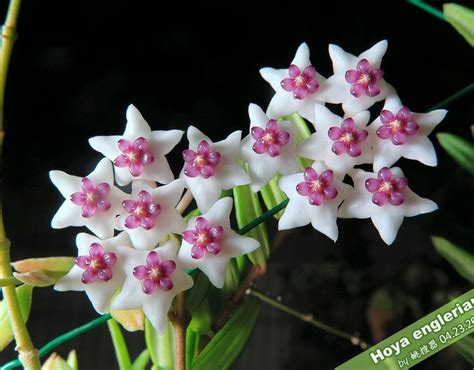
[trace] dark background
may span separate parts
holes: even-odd
[[[79,229],[51,230],[49,222],[63,200],[48,178],[48,171],[57,168],[76,175],[89,174],[101,156],[87,145],[88,137],[123,133],[127,104],[134,103],[154,129],[185,128],[192,123],[217,140],[240,128],[247,134],[249,101],[266,107],[274,91],[257,73],[262,66],[287,68],[300,42],[309,43],[313,65],[327,78],[332,71],[326,45],[332,42],[357,55],[385,37],[390,43],[383,63],[386,79],[395,86],[403,102],[414,111],[422,112],[472,82],[472,49],[448,24],[402,1],[370,2],[290,2],[283,6],[274,2],[235,2],[167,3],[167,9],[160,8],[161,2],[115,1],[24,1],[7,87],[3,179],[4,216],[8,235],[12,242],[12,259],[75,253],[74,238]],[[440,166],[432,168],[404,160],[399,162],[414,191],[438,203],[440,211],[404,221],[395,244],[386,247],[369,220],[339,220],[340,238],[336,244],[307,226],[289,235],[271,258],[269,273],[257,284],[264,290],[342,330],[360,333],[370,341],[378,341],[374,333],[388,336],[444,303],[448,294],[458,295],[470,288],[435,251],[429,239],[432,234],[444,236],[464,247],[472,247],[472,180],[435,142]],[[331,369],[360,352],[349,343],[265,306],[254,334],[236,369]],[[83,293],[53,293],[51,288],[36,289],[29,326],[34,341],[39,347],[58,335],[97,316]],[[71,348],[78,349],[81,369],[116,369],[111,343],[104,325],[56,349],[64,357]],[[472,95],[451,105],[449,115],[436,130],[456,133],[469,140],[473,114]],[[451,347],[419,365],[420,369],[468,369],[467,363]],[[141,333],[128,336],[133,355],[143,348]],[[185,147],[185,140],[169,157],[175,171],[181,168],[180,150]],[[14,357],[12,348],[0,354],[0,364]],[[0,11],[4,19],[7,3],[2,1]],[[440,7],[441,1],[430,1]]]

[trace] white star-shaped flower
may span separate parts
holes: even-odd
[[[185,180],[186,186],[191,192],[201,212],[206,212],[220,197],[222,190],[227,190],[237,186],[250,183],[250,178],[237,162],[240,152],[241,131],[236,131],[231,134],[224,140],[214,143],[197,128],[190,126],[187,132],[187,136],[189,143],[189,149],[183,151],[183,156],[185,164],[179,177]]]
[[[408,181],[404,176],[400,168],[395,167],[390,169],[384,166],[378,173],[372,173],[357,169],[351,172],[351,176],[354,182],[354,190],[341,206],[339,210],[339,217],[344,218],[371,218],[381,237],[386,244],[391,245],[396,237],[398,230],[402,223],[404,217],[412,217],[421,214],[432,212],[438,208],[436,204],[432,201],[421,197],[414,193],[407,185]]]
[[[180,199],[184,189],[184,183],[182,179],[177,179],[166,185],[154,188],[143,182],[138,181],[132,183],[132,193],[128,199],[122,202],[122,212],[116,221],[116,229],[123,230],[128,233],[135,248],[142,249],[151,249],[157,246],[160,239],[171,233],[181,234],[186,225],[183,218],[175,208]]]
[[[155,329],[161,334],[167,323],[169,310],[174,297],[180,292],[187,290],[193,286],[193,279],[183,271],[183,267],[177,259],[178,244],[177,240],[170,240],[152,251],[144,251],[133,249],[127,249],[123,265],[126,272],[126,279],[122,290],[115,298],[112,303],[112,309],[123,310],[142,308],[146,316]]]
[[[187,229],[183,234],[183,238],[178,257],[185,268],[198,268],[204,272],[208,277],[211,283],[218,288],[222,288],[224,284],[227,266],[231,258],[247,254],[259,248],[260,243],[252,238],[242,236],[231,230],[229,218],[233,203],[232,198],[227,197],[219,200],[205,213],[201,216],[197,217],[192,217],[188,222]]]
[[[300,171],[300,165],[297,159],[297,153],[296,136],[294,126],[291,122],[277,121],[273,119],[269,119],[258,105],[250,104],[248,109],[250,120],[250,134],[242,140],[241,148],[241,152],[242,159],[248,163],[250,175],[252,191],[257,192],[278,173],[286,175]]]
[[[117,183],[122,186],[129,184],[132,181],[139,180],[154,181],[165,184],[173,180],[174,176],[171,170],[165,155],[169,153],[179,142],[184,132],[180,130],[156,131],[151,131],[150,127],[136,107],[130,104],[126,112],[127,122],[124,134],[120,136],[99,136],[89,139],[90,146],[114,162]]]
[[[369,140],[367,140],[368,134],[366,128],[370,115],[368,111],[362,111],[352,116],[340,117],[334,114],[324,106],[319,105],[315,107],[315,117],[316,121],[315,126],[316,132],[312,135],[300,145],[299,155],[318,161],[324,161],[327,166],[332,169],[339,178],[342,178],[347,171],[356,165],[371,162],[373,157]]]
[[[123,266],[124,257],[127,251],[132,249],[131,242],[126,233],[121,233],[115,237],[102,240],[94,236],[84,233],[77,234],[76,243],[78,250],[78,256],[75,260],[75,264],[70,271],[55,284],[54,289],[58,291],[85,291],[92,304],[98,313],[102,314],[108,311],[113,296],[118,289],[122,287],[125,279],[125,274]]]
[[[383,109],[380,115],[368,128],[370,134],[369,137],[374,150],[374,170],[378,170],[383,167],[390,167],[401,157],[419,161],[428,166],[436,166],[437,162],[436,154],[432,143],[427,137],[446,115],[447,111],[442,109],[432,111],[425,114],[411,112],[408,107],[404,107],[400,100],[395,94],[387,98]]]
[[[126,194],[114,186],[114,180],[112,164],[108,159],[104,158],[98,164],[92,173],[83,178],[70,175],[62,171],[54,170],[49,173],[51,181],[58,189],[62,195],[66,199],[52,219],[51,226],[56,229],[60,229],[70,226],[85,226],[100,238],[111,238],[114,234],[114,222],[115,218],[121,211],[121,202],[125,199]]]
[[[394,91],[393,87],[386,82],[383,78],[383,71],[380,67],[382,59],[386,51],[388,43],[384,40],[379,42],[369,49],[361,54],[357,57],[344,51],[343,49],[336,45],[329,45],[329,52],[333,65],[334,74],[325,81],[321,86],[319,94],[319,99],[329,103],[333,103],[337,104],[342,103],[344,111],[348,114],[354,114],[367,109],[375,103],[385,99],[385,97]]]
[[[285,230],[303,226],[311,223],[314,228],[327,236],[335,242],[338,237],[338,228],[336,222],[338,215],[338,208],[341,203],[353,190],[351,186],[345,184],[333,177],[333,171],[331,170],[321,162],[316,162],[310,167],[306,168],[304,172],[281,177],[278,184],[281,190],[285,192],[289,199],[289,203],[279,221],[278,230]]]
[[[309,49],[307,43],[302,43],[297,50],[296,54],[289,68],[280,69],[268,68],[269,67],[260,69],[260,73],[265,80],[271,85],[276,92],[268,106],[267,113],[269,117],[277,119],[283,116],[295,113],[295,112],[314,123],[313,110],[314,104],[323,104],[319,96],[319,86],[325,81],[324,77],[317,73],[309,58]]]

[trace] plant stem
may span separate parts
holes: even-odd
[[[88,331],[106,322],[112,318],[111,314],[106,314],[99,317],[58,337],[54,339],[49,342],[39,350],[39,356],[42,357],[49,353],[55,348],[63,343],[68,341],[78,336],[83,333]],[[0,370],[6,370],[21,366],[21,363],[17,360],[13,360],[2,366]]]
[[[114,319],[109,319],[107,323],[112,341],[114,347],[115,353],[120,370],[129,370],[131,367],[131,362],[127,347],[123,336],[120,328],[118,324]]]
[[[436,8],[428,4],[421,0],[406,0],[410,3],[415,6],[416,6],[430,14],[444,21],[446,21],[446,19],[443,12]]]
[[[175,315],[172,316],[172,322],[174,330],[175,338],[175,370],[186,370],[186,331],[189,321],[186,317],[185,310],[185,299],[184,292],[180,292],[176,297],[176,310]]]
[[[192,193],[188,190],[186,190],[186,191],[176,207],[177,211],[181,214],[184,212],[189,205],[193,199],[193,197]]]
[[[245,234],[277,213],[286,207],[289,202],[289,199],[286,199],[271,209],[261,215],[248,224],[243,227],[239,230],[238,229],[238,234],[243,235]]]
[[[470,83],[470,84],[442,101],[438,103],[429,109],[428,112],[437,109],[445,107],[449,105],[455,101],[470,93],[474,91],[474,83]]]
[[[31,340],[28,330],[22,317],[18,301],[16,294],[15,287],[12,285],[2,288],[7,310],[16,344],[16,349],[19,355],[19,358],[25,369],[30,370],[41,369],[38,353]],[[0,51],[0,151],[3,147],[4,129],[3,130],[5,88],[9,63],[12,50],[15,39],[17,21],[21,3],[21,0],[11,0],[9,6],[5,23],[2,28],[2,45]],[[3,220],[2,208],[0,203],[0,278],[7,279],[12,277],[12,272],[10,264],[10,243],[6,236]]]
[[[329,333],[348,340],[354,345],[358,346],[364,350],[369,346],[367,342],[361,339],[360,337],[343,332],[317,320],[316,320],[312,314],[303,313],[282,303],[281,300],[273,298],[254,288],[250,288],[246,290],[246,294],[252,295],[258,298],[262,301],[290,315],[300,319],[313,326],[321,329]]]

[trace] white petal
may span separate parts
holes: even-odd
[[[213,176],[207,179],[205,179],[199,176],[191,178],[181,173],[181,178],[185,179],[186,183],[186,187],[190,190],[197,204],[197,206],[202,212],[206,212],[219,198],[221,194],[222,190],[220,182],[216,180]]]
[[[404,191],[405,201],[403,205],[405,209],[405,213],[406,217],[412,217],[421,214],[429,213],[434,211],[438,209],[437,204],[429,199],[423,198],[414,193],[411,189],[408,188]]]
[[[267,68],[262,68],[260,69],[260,73],[264,80],[266,80],[272,87],[275,91],[279,91],[281,88],[281,82],[283,79],[288,77],[288,69],[277,69],[271,68],[265,67]]]
[[[233,199],[230,197],[225,197],[220,199],[205,213],[201,216],[208,220],[211,225],[220,225],[229,228],[229,220],[231,211],[233,207]],[[193,229],[194,225],[195,217],[194,220],[188,222],[187,229]]]
[[[62,171],[54,170],[49,172],[49,175],[52,182],[58,189],[63,197],[68,200],[72,194],[81,190],[81,184],[82,178],[77,176],[73,176],[66,173]]]
[[[291,199],[289,203],[286,207],[283,214],[280,219],[278,223],[278,230],[286,230],[295,228],[307,225],[311,222],[311,218],[308,213],[303,211],[305,206],[304,202],[307,202],[304,197],[300,196],[301,198],[299,201],[296,197],[295,199]]]
[[[143,117],[139,111],[134,105],[130,104],[127,109],[126,113],[127,123],[125,131],[123,136],[128,136],[138,138],[139,136],[150,135],[151,131],[150,127]]]
[[[259,126],[257,127],[265,128],[267,123],[268,123],[269,119],[261,108],[256,104],[251,103],[248,108],[248,112],[250,120],[250,127]]]
[[[334,74],[341,74],[344,76],[345,72],[349,69],[354,69],[356,62],[356,58],[351,54],[346,52],[340,47],[331,43],[328,48],[330,57],[332,61],[333,65]]]
[[[253,192],[257,192],[273,178],[277,174],[280,163],[277,157],[272,158],[264,154],[260,155],[260,160],[255,159],[249,162],[249,169],[250,177],[251,181],[250,186]]]
[[[314,115],[315,121],[314,126],[317,131],[326,131],[327,135],[327,130],[331,127],[335,125],[339,125],[342,121],[341,117],[331,112],[329,109],[322,105],[314,105]]]
[[[118,141],[123,137],[115,135],[116,136],[97,136],[89,139],[89,143],[92,148],[97,151],[101,153],[106,157],[113,161],[117,156],[121,154],[121,153],[118,147]]]
[[[212,146],[213,150],[218,151],[221,155],[221,161],[217,168],[218,172],[220,165],[235,164],[239,153],[240,147],[240,143],[242,131],[239,130],[232,133],[224,140],[214,143],[210,142],[211,146]]]
[[[428,166],[437,166],[437,158],[435,150],[433,145],[428,138],[423,136],[424,137],[418,137],[408,138],[408,142],[406,144],[400,145],[403,149],[403,156],[406,158],[420,161],[422,163]]]
[[[173,297],[165,292],[158,291],[153,294],[153,301],[150,300],[148,303],[143,306],[144,313],[156,331],[161,335],[166,327],[168,320],[168,313]]]
[[[104,158],[97,164],[96,168],[86,177],[93,181],[96,186],[100,183],[106,182],[112,187],[114,182],[112,164],[110,160],[106,158]]]
[[[372,217],[372,221],[379,233],[383,241],[388,245],[392,244],[396,237],[399,229],[402,223],[404,218],[402,213],[393,209],[394,206],[388,205],[385,207],[384,205],[384,210],[378,213]]]
[[[206,254],[207,255],[201,259],[206,261],[199,264],[199,268],[208,276],[210,282],[216,287],[220,289],[224,286],[226,272],[229,259],[225,257],[223,257]]]
[[[85,271],[77,266],[73,266],[71,270],[63,277],[58,280],[54,286],[54,290],[63,292],[64,291],[85,291],[85,285],[81,281],[82,273]]]
[[[83,226],[84,219],[81,214],[81,207],[74,204],[68,199],[66,199],[56,213],[53,218],[51,222],[51,227],[55,229],[60,229],[65,228],[69,226]]]
[[[248,184],[250,183],[250,178],[248,174],[238,165],[223,165],[219,167],[217,174],[219,177],[220,187],[224,190],[232,189],[233,187]]]
[[[159,153],[165,155],[172,151],[172,150],[180,141],[185,131],[179,130],[170,130],[164,131],[158,130],[160,131],[152,131],[151,134],[152,149],[153,153]]]
[[[160,239],[165,234],[160,231],[158,223],[159,221],[157,217],[156,226],[148,231],[140,226],[134,229],[129,229],[122,225],[122,229],[126,231],[129,235],[132,242],[135,248],[143,250],[149,250],[154,248],[157,246]]]
[[[366,51],[359,55],[358,60],[364,59],[368,60],[372,68],[380,68],[381,63],[382,59],[386,52],[388,45],[388,44],[387,40],[382,40],[376,44]]]
[[[421,133],[427,136],[431,133],[436,126],[443,120],[447,113],[447,110],[442,109],[438,109],[424,114],[422,113],[413,113],[413,117],[420,127]]]
[[[298,48],[296,52],[295,56],[291,63],[292,64],[296,65],[303,71],[307,66],[311,65],[310,58],[309,60],[310,53],[308,45],[306,43],[302,43]]]
[[[313,111],[315,105],[321,105],[322,103],[316,100],[309,96],[302,100],[295,99],[292,94],[293,93],[282,90],[276,93],[271,100],[266,113],[268,117],[275,119],[282,118],[280,117],[292,114],[296,112],[311,122],[314,122],[314,118]]]
[[[156,198],[161,206],[165,206],[167,208],[175,208],[180,200],[183,193],[184,189],[185,182],[181,179],[177,179],[166,185],[157,188],[150,191],[154,199]]]
[[[98,313],[103,314],[109,311],[111,301],[113,296],[119,287],[118,284],[114,283],[113,279],[107,282],[99,281],[86,285],[85,291],[94,308]]]
[[[243,255],[250,253],[254,251],[260,247],[260,243],[256,240],[252,238],[242,236],[232,231],[227,233],[226,234],[223,243],[222,255],[228,257],[235,257]]]
[[[376,83],[380,89],[380,93],[373,97],[368,96],[364,94],[357,98],[350,94],[350,84],[346,83],[347,89],[343,95],[344,99],[342,102],[343,106],[343,109],[346,114],[351,115],[367,109],[371,107],[375,103],[385,99],[387,95],[391,94],[395,91],[391,85],[390,85],[382,79]]]
[[[188,130],[187,131],[187,136],[189,143],[189,148],[193,150],[196,150],[199,143],[204,140],[212,144],[212,140],[200,131],[200,130],[193,126],[189,126]]]

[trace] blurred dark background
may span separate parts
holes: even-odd
[[[384,37],[390,42],[383,64],[386,79],[395,86],[404,104],[421,113],[470,83],[473,75],[472,50],[450,25],[402,1],[372,2],[368,1],[288,2],[285,6],[275,2],[170,2],[160,9],[160,2],[114,1],[42,1],[23,2],[7,87],[2,196],[7,233],[12,242],[12,260],[36,256],[74,255],[76,229],[52,230],[48,224],[63,200],[48,178],[48,170],[59,169],[81,176],[89,173],[101,156],[87,145],[88,137],[123,133],[126,106],[134,103],[154,129],[186,128],[191,123],[218,140],[237,129],[248,131],[247,105],[252,101],[265,108],[274,92],[257,71],[264,66],[287,68],[300,42],[306,41],[310,46],[312,63],[327,78],[332,72],[326,45],[332,42],[357,55]],[[434,250],[429,235],[441,235],[464,247],[472,247],[472,179],[440,148],[432,134],[440,163],[436,169],[405,160],[399,162],[415,192],[438,203],[439,211],[404,221],[395,244],[386,247],[369,220],[339,220],[340,238],[336,244],[307,226],[288,235],[271,259],[269,272],[257,285],[265,291],[335,327],[351,333],[357,332],[373,343],[395,332],[444,303],[447,296],[460,294],[470,287]],[[256,330],[236,369],[332,369],[360,352],[352,345],[264,305]],[[51,288],[35,289],[33,308],[28,325],[37,346],[97,316],[83,293],[53,293]],[[71,348],[77,348],[82,369],[112,369],[117,367],[105,325],[56,349],[64,357]],[[448,116],[435,131],[448,131],[469,139],[474,109],[471,95],[451,104]],[[420,364],[419,369],[469,369],[467,363],[450,347]],[[169,157],[176,172],[180,169],[185,140]],[[144,347],[141,333],[127,336],[134,355]],[[11,347],[0,354],[0,364],[15,356]],[[3,20],[8,2],[0,1]],[[441,8],[442,1],[429,2]]]

